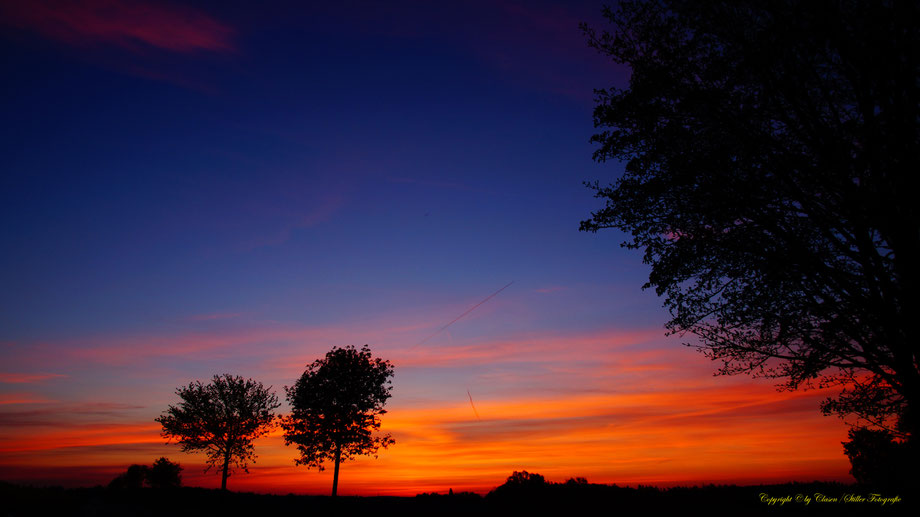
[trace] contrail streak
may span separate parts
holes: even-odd
[[[471,396],[469,389],[467,391],[471,406],[478,420],[482,420],[481,419],[476,409]]]
[[[440,333],[465,316],[489,300],[514,283],[514,281],[512,281],[507,284],[478,303],[445,325],[415,345],[416,346],[423,344],[428,340]]]

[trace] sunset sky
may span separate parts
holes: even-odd
[[[217,488],[220,476],[202,473],[204,456],[183,453],[160,437],[156,417],[177,400],[176,387],[227,372],[257,379],[279,393],[333,346],[365,345],[395,365],[394,387],[382,428],[397,440],[389,450],[342,465],[338,493],[367,495],[469,490],[486,493],[515,470],[535,471],[556,482],[579,475],[597,483],[674,485],[852,479],[842,448],[846,423],[818,411],[825,391],[777,392],[770,380],[712,376],[716,366],[685,343],[693,336],[664,336],[667,313],[654,293],[640,289],[649,272],[639,252],[620,249],[623,234],[578,232],[579,222],[600,206],[582,181],[613,182],[622,167],[591,161],[593,88],[627,85],[629,73],[587,47],[578,22],[604,28],[600,2],[343,2],[311,8],[308,2],[204,2],[0,0],[0,51],[3,65],[0,158],[0,481],[71,486],[105,484],[129,465],[165,456],[182,464],[185,484]],[[328,494],[333,474],[294,466],[295,451],[277,432],[256,442],[257,463],[229,478],[230,490]],[[512,281],[506,289],[440,332],[436,331]]]

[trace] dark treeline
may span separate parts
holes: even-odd
[[[507,482],[484,496],[467,492],[442,494],[428,493],[410,497],[377,497],[284,495],[241,493],[190,487],[168,490],[144,488],[115,490],[101,487],[72,489],[24,487],[0,482],[0,497],[4,502],[4,515],[14,516],[63,514],[81,516],[151,515],[196,516],[207,514],[234,516],[285,514],[340,515],[560,515],[573,512],[584,513],[602,511],[603,515],[632,515],[642,512],[683,514],[693,509],[712,515],[910,515],[916,510],[910,494],[881,492],[880,497],[899,497],[901,501],[884,504],[867,500],[876,492],[859,486],[834,483],[791,483],[782,485],[677,487],[673,488],[639,487],[593,484],[577,478],[561,483],[544,482],[542,476],[530,474],[532,483]],[[796,501],[797,496],[808,497],[812,502]]]

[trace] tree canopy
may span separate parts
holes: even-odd
[[[215,466],[219,467],[222,477],[221,488],[226,490],[227,479],[231,473],[231,464],[248,472],[247,463],[256,461],[252,440],[269,432],[275,417],[273,410],[279,407],[277,396],[259,382],[228,374],[214,376],[210,384],[203,384],[199,381],[192,382],[187,386],[178,388],[176,392],[182,400],[178,406],[170,405],[167,411],[155,420],[162,424],[162,436],[170,440],[175,439],[180,445],[183,452],[204,451],[208,457],[206,471]]]
[[[720,374],[746,373],[780,379],[782,387],[837,386],[842,394],[824,402],[825,413],[856,414],[858,424],[894,429],[904,438],[917,435],[920,398],[920,349],[914,327],[920,312],[920,214],[912,186],[920,160],[920,6],[917,2],[785,1],[696,2],[687,0],[623,1],[604,13],[615,29],[598,33],[584,26],[590,45],[631,69],[628,87],[597,90],[595,159],[625,161],[625,172],[612,185],[589,184],[606,205],[580,224],[585,232],[614,227],[627,233],[626,248],[642,249],[651,271],[646,287],[654,288],[670,311],[669,331],[697,335],[696,347],[721,364]]]
[[[294,462],[323,471],[325,461],[332,461],[335,467],[332,494],[336,496],[340,462],[361,455],[376,454],[379,448],[385,448],[396,442],[390,435],[374,435],[381,425],[380,416],[387,412],[382,408],[391,395],[391,380],[395,368],[387,361],[374,357],[366,344],[360,351],[351,346],[334,348],[324,357],[307,366],[305,371],[292,387],[286,387],[287,397],[293,412],[282,420],[286,445],[297,445],[301,457]]]

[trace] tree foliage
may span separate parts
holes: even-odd
[[[183,401],[177,406],[170,405],[167,411],[155,420],[162,424],[162,436],[170,440],[175,439],[180,445],[183,452],[204,451],[208,457],[206,470],[219,466],[222,477],[222,489],[226,489],[226,482],[231,472],[231,464],[248,472],[247,463],[256,461],[252,440],[269,432],[275,417],[273,411],[280,405],[275,394],[258,382],[229,374],[214,376],[209,385],[196,381],[175,391]]]
[[[334,462],[333,496],[337,493],[339,462],[361,455],[376,454],[379,448],[385,448],[396,442],[390,435],[375,435],[381,424],[380,415],[387,413],[383,408],[391,393],[391,378],[394,373],[393,366],[387,361],[374,357],[366,344],[360,351],[351,346],[336,348],[306,367],[305,371],[292,387],[286,387],[287,397],[293,412],[282,420],[286,445],[297,445],[300,456],[295,462],[322,471],[327,460]]]
[[[584,26],[591,45],[632,70],[628,88],[599,90],[594,114],[596,159],[625,161],[625,173],[611,185],[589,184],[606,204],[580,225],[583,231],[617,228],[627,233],[626,248],[642,249],[651,271],[646,287],[654,287],[671,313],[669,331],[698,335],[697,345],[709,358],[721,362],[720,374],[743,373],[781,379],[781,387],[838,386],[843,392],[823,405],[826,413],[855,414],[860,422],[900,431],[902,436],[917,435],[920,398],[920,349],[914,328],[920,309],[920,215],[911,183],[920,169],[920,6],[917,2],[793,1],[760,2],[624,1],[605,11],[615,30],[599,34]]]

